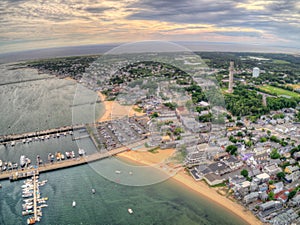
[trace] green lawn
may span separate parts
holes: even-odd
[[[274,87],[269,85],[266,85],[258,87],[262,90],[263,90],[272,94],[277,94],[278,96],[283,95],[289,96],[292,97],[300,97],[300,94],[299,94],[295,92],[290,91],[276,87]]]
[[[273,62],[273,63],[278,64],[290,64],[290,62],[283,60],[274,59]]]

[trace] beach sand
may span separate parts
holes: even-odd
[[[171,178],[193,191],[207,198],[223,207],[241,218],[249,224],[254,225],[259,225],[264,224],[258,220],[251,212],[239,204],[231,200],[226,197],[219,194],[217,189],[209,187],[204,181],[197,182],[182,168],[176,175]],[[165,150],[159,150],[155,153],[147,152],[131,151],[118,154],[118,157],[133,161],[134,162],[140,163],[148,165],[156,165],[161,163],[165,161],[174,154],[175,150],[173,149],[167,149]]]
[[[102,93],[98,91],[98,95],[100,99],[103,103],[105,108],[105,112],[97,121],[97,122],[101,122],[108,121],[114,119],[123,118],[124,116],[128,116],[130,117],[135,115],[138,116],[145,115],[145,113],[135,111],[134,108],[138,106],[132,105],[134,106],[129,105],[129,106],[120,104],[116,101],[106,101],[106,96],[102,94]]]

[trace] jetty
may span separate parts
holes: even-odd
[[[65,126],[63,127],[55,128],[41,131],[31,132],[19,134],[4,135],[0,136],[0,144],[6,145],[12,142],[21,141],[25,139],[33,138],[38,137],[45,136],[53,134],[59,134],[76,130],[85,129],[87,125],[83,124],[79,124],[77,125]]]
[[[23,170],[20,169],[16,171],[7,171],[3,173],[0,174],[0,180],[3,180],[8,179],[11,181],[16,181],[18,180],[27,178],[32,176],[33,174],[38,173],[44,173],[50,171],[58,170],[63,169],[85,164],[97,161],[103,159],[108,158],[123,152],[129,151],[133,148],[144,144],[149,140],[145,139],[144,140],[136,142],[132,144],[127,146],[123,146],[115,149],[104,152],[99,152],[88,155],[81,156],[77,158],[68,159],[63,161],[59,161],[50,163],[46,163],[35,168],[29,169],[31,168],[21,169]]]

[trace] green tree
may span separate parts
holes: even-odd
[[[247,178],[249,173],[248,172],[246,169],[244,169],[241,171],[241,175],[245,177],[246,178]]]
[[[272,159],[277,159],[281,157],[282,156],[278,153],[277,148],[276,150],[275,148],[271,151],[270,156]]]
[[[238,150],[237,146],[233,145],[230,145],[226,147],[226,152],[230,153],[232,155],[237,155],[237,150]]]
[[[274,192],[270,191],[272,192],[269,192],[268,197],[269,200],[274,200],[274,196],[275,196]]]
[[[297,192],[297,190],[295,189],[291,191],[288,195],[288,200],[292,199],[296,194]]]
[[[284,172],[280,172],[276,174],[276,175],[279,180],[283,180],[281,179],[285,178],[285,173]]]

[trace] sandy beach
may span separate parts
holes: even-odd
[[[100,122],[109,121],[109,120],[121,118],[125,116],[135,116],[133,115],[139,116],[144,115],[144,113],[135,111],[134,109],[135,105],[131,106],[132,105],[126,106],[128,105],[122,105],[120,104],[116,101],[106,101],[106,96],[99,92],[100,91],[97,92],[100,99],[103,103],[105,108],[105,113],[99,118],[98,118],[97,122]]]
[[[242,206],[237,203],[218,193],[216,188],[212,188],[207,185],[204,181],[197,182],[182,168],[176,175],[171,178],[193,191],[203,196],[220,205],[241,218],[249,224],[254,225],[259,225],[264,224],[258,220],[250,211],[246,209]],[[148,152],[132,151],[122,153],[117,155],[118,157],[134,161],[134,162],[141,163],[147,165],[155,165],[159,164],[163,162],[172,155],[176,151],[173,149],[168,149],[164,150],[159,150],[155,153]]]

